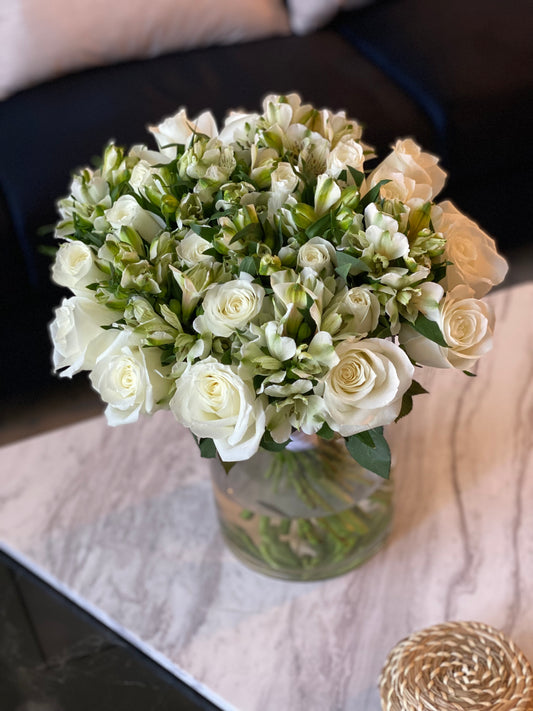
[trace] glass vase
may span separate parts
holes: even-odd
[[[263,574],[289,580],[317,580],[340,575],[363,563],[382,546],[390,529],[392,513],[392,483],[358,465],[346,449],[343,439],[327,440],[318,437],[296,434],[284,451],[270,452],[261,449],[250,460],[234,464],[228,474],[218,460],[213,460],[212,476],[215,498],[222,534],[230,550],[245,564]]]

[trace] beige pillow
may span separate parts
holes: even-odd
[[[107,64],[129,59],[150,57],[174,50],[208,46],[212,44],[229,44],[289,32],[288,18],[281,0],[0,0],[0,99],[19,89],[67,72],[91,66]]]
[[[347,9],[354,9],[369,4],[374,0],[288,0],[288,6],[290,14],[290,22],[292,31],[296,34],[301,35],[317,29],[331,20],[339,10]]]

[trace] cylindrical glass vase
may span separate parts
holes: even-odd
[[[227,474],[219,460],[213,460],[212,476],[216,503],[222,534],[231,551],[243,562],[260,573],[288,580],[316,580],[337,576],[363,563],[382,546],[390,529],[392,513],[392,483],[357,465],[346,448],[343,439],[330,440],[297,434],[285,450],[271,453],[261,449],[250,460],[236,463]]]

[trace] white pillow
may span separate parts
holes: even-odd
[[[288,0],[288,6],[290,14],[290,22],[292,31],[296,34],[301,35],[308,33],[319,28],[331,20],[340,9],[355,9],[368,4],[374,0]]]
[[[174,50],[208,46],[212,44],[229,44],[289,32],[288,18],[281,0],[0,0],[0,99],[19,89],[61,74],[91,66],[107,64],[129,59],[150,57]]]

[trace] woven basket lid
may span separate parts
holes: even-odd
[[[389,654],[380,679],[381,709],[387,711],[533,711],[533,672],[523,653],[499,631],[484,624],[476,622],[449,622],[431,627],[414,634],[399,643]]]

